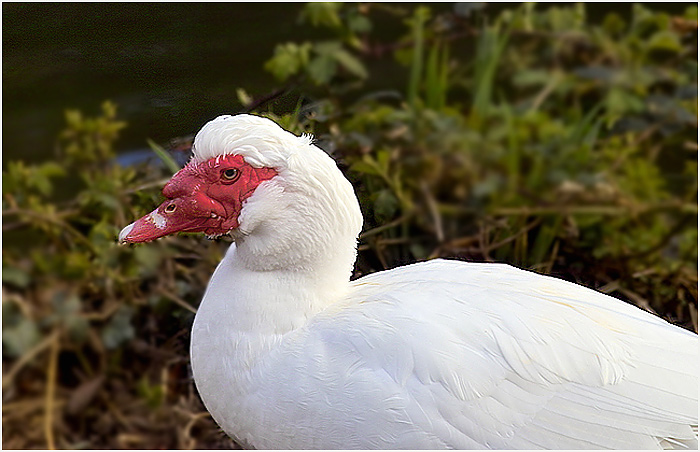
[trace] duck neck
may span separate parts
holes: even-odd
[[[314,171],[306,183],[294,179],[293,173],[280,175],[260,185],[242,208],[239,218],[240,227],[233,232],[235,241],[212,277],[200,309],[211,309],[213,320],[225,322],[225,329],[254,335],[281,335],[303,326],[316,314],[338,300],[347,292],[356,254],[357,237],[363,224],[358,202],[350,184],[342,175],[331,159],[317,149],[313,148],[321,157],[314,165],[308,164],[305,170]]]
[[[233,244],[213,275],[201,305],[201,315],[210,317],[209,322],[215,322],[231,332],[248,335],[276,336],[285,334],[303,326],[316,314],[335,302],[346,294],[349,287],[349,280],[356,254],[354,246],[349,250],[327,250],[315,259],[310,256],[279,256],[274,259],[254,253],[254,247],[249,247],[245,238]]]

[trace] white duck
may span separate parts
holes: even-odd
[[[249,115],[222,116],[206,124],[195,138],[192,160],[162,190],[167,200],[154,211],[128,226],[120,233],[120,242],[144,242],[178,231],[201,231],[211,236],[231,233],[235,241],[214,273],[195,318],[190,346],[194,381],[207,408],[223,430],[243,445],[266,449],[394,449],[491,448],[614,449],[697,448],[698,337],[626,303],[578,285],[504,265],[434,260],[385,271],[350,281],[362,219],[353,189],[334,163],[308,136],[297,137],[267,119]]]

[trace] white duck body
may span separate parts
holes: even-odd
[[[504,265],[435,260],[377,273],[349,282],[362,220],[353,189],[332,160],[305,137],[295,137],[267,119],[244,115],[218,118],[206,125],[195,138],[194,159],[204,160],[226,153],[242,154],[251,165],[275,167],[279,175],[261,184],[243,206],[231,247],[213,275],[194,322],[190,349],[195,383],[208,410],[224,431],[244,445],[264,449],[438,449],[449,448],[652,449],[666,447],[697,448],[697,349],[697,336],[635,307],[582,286]]]

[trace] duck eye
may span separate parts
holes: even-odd
[[[239,175],[239,171],[237,169],[233,168],[229,168],[222,171],[222,178],[227,181],[231,181],[235,180],[238,176]]]
[[[170,213],[174,212],[175,211],[177,206],[174,204],[170,204],[165,208],[165,212]]]

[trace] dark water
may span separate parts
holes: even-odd
[[[302,3],[52,3],[3,3],[3,165],[10,159],[37,161],[52,157],[56,136],[64,125],[63,113],[66,108],[77,108],[90,115],[98,114],[101,101],[109,98],[119,106],[119,116],[129,124],[118,144],[121,151],[146,148],[146,138],[165,143],[173,137],[195,133],[207,120],[224,113],[234,113],[241,110],[235,91],[240,86],[255,96],[264,95],[280,85],[262,67],[272,54],[275,44],[330,35],[297,23]],[[380,84],[400,89],[404,84],[387,54],[385,63],[373,62]],[[608,10],[615,10],[628,17],[632,4],[587,4],[589,20],[598,21]],[[374,35],[394,37],[404,31],[399,20],[389,24],[375,24]],[[689,4],[665,3],[645,6],[680,13]],[[490,4],[488,10],[496,11],[515,4]],[[431,4],[432,9],[450,9],[453,4]]]
[[[97,114],[102,101],[109,98],[119,106],[119,116],[130,124],[119,143],[121,149],[143,148],[146,138],[161,141],[195,132],[204,122],[222,113],[238,111],[241,107],[237,100],[236,88],[243,87],[252,94],[263,95],[278,85],[263,69],[263,64],[271,56],[275,43],[306,38],[296,20],[301,4],[207,4],[167,3],[73,4],[3,3],[3,167],[7,160],[18,158],[33,161],[44,159],[52,154],[56,136],[63,126],[63,111],[67,108],[78,108],[89,114]]]

